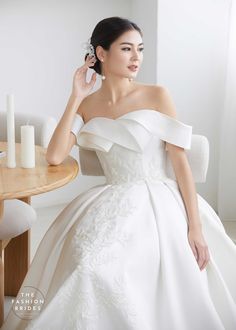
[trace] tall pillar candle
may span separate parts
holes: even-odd
[[[11,95],[7,95],[7,121],[7,166],[10,168],[15,168],[16,166],[15,153],[15,128],[14,109],[14,95],[10,94]]]
[[[26,126],[21,126],[21,166],[24,168],[34,168],[35,166],[35,141],[34,126],[30,125],[24,125]]]

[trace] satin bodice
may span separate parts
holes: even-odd
[[[75,123],[73,124],[72,131],[76,136],[78,146],[93,153],[93,162],[97,158],[108,183],[112,184],[147,179],[154,181],[162,179],[168,180],[166,169],[166,159],[167,153],[166,142],[176,145],[185,149],[190,149],[191,145],[192,127],[183,123],[176,119],[154,110],[144,109],[133,111],[128,113],[115,119],[111,119],[104,117],[95,117],[85,123],[80,115],[77,115]],[[87,166],[91,165],[88,160]]]

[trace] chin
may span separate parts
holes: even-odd
[[[133,74],[127,74],[129,75],[126,74],[125,76],[130,79],[135,79],[137,75],[137,73]]]
[[[131,75],[129,71],[129,73],[125,72],[122,74],[121,73],[121,77],[124,78],[131,79],[135,79],[137,75],[137,73],[132,74]]]

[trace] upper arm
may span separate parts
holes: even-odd
[[[153,86],[153,97],[155,97],[155,105],[158,111],[176,119],[177,119],[177,116],[176,107],[174,103],[173,99],[168,89],[162,86]],[[176,145],[165,142],[171,161],[174,167],[181,165],[185,162],[187,161],[187,160],[184,148],[180,147]]]
[[[176,107],[175,106],[174,102],[170,93],[168,89],[165,87],[158,85],[160,86],[153,86],[152,95],[152,99],[153,97],[154,104],[157,108],[157,110],[167,115],[176,119],[177,119]]]

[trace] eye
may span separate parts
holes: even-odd
[[[121,49],[124,50],[128,50],[126,49],[130,50],[132,48],[126,47]],[[144,49],[144,47],[140,48],[139,47],[139,51],[141,51],[141,53]]]

